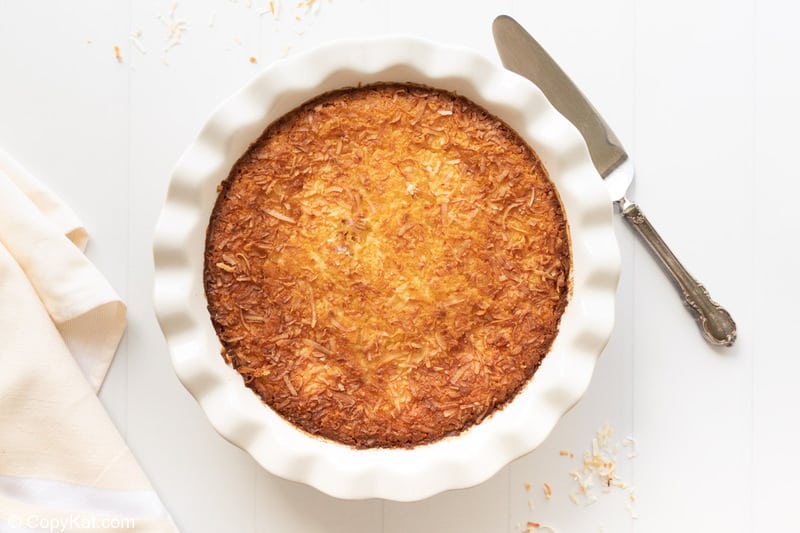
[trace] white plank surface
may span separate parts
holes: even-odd
[[[753,426],[753,513],[755,526],[764,531],[796,528],[795,480],[800,473],[800,468],[787,456],[792,444],[800,439],[796,408],[800,403],[800,391],[795,380],[800,366],[794,333],[797,329],[796,302],[800,301],[800,285],[795,275],[800,269],[800,254],[797,243],[800,232],[800,215],[794,201],[798,194],[797,125],[800,121],[800,72],[797,67],[800,38],[795,23],[800,17],[800,6],[793,4],[789,6],[779,0],[757,2],[754,12],[755,60],[755,116],[754,174],[750,181],[754,237],[752,259],[755,271],[752,282],[754,298],[748,304],[752,306],[754,335],[752,390]]]
[[[164,52],[169,0],[90,1],[0,0],[0,145],[65,197],[86,222],[92,237],[89,254],[129,305],[129,328],[100,397],[183,531],[394,533],[409,531],[445,533],[519,532],[528,519],[551,525],[561,532],[786,531],[796,529],[792,503],[800,468],[790,453],[800,434],[796,412],[800,361],[792,333],[797,315],[800,219],[795,206],[800,189],[796,158],[800,114],[799,7],[779,0],[646,3],[632,0],[544,2],[522,1],[322,0],[318,12],[305,14],[292,2],[281,2],[279,18],[257,14],[267,0],[209,0],[178,3],[174,18],[188,21],[181,44]],[[174,375],[153,312],[151,238],[172,166],[217,104],[270,62],[335,38],[400,32],[469,47],[495,59],[489,24],[502,11],[516,16],[546,46],[611,123],[636,160],[638,178],[632,194],[687,266],[739,322],[740,338],[733,350],[712,349],[703,341],[671,284],[624,224],[616,224],[623,260],[615,334],[600,360],[590,390],[539,449],[509,465],[483,485],[409,504],[376,501],[344,502],[264,472],[251,458],[218,436]],[[605,422],[615,428],[614,441],[633,435],[639,456],[627,459],[628,448],[620,449],[619,474],[635,486],[637,521],[628,512],[629,491],[616,490],[587,507],[569,502],[575,487],[567,473],[576,462],[558,454],[562,448],[580,454]],[[136,31],[147,52],[138,51],[129,36]],[[545,481],[553,487],[551,501],[542,496]],[[115,62],[113,46],[120,46],[123,62]]]

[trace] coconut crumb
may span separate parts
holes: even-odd
[[[593,488],[596,481],[603,493],[609,493],[614,489],[629,490],[631,504],[635,499],[632,488],[616,473],[620,444],[610,441],[614,431],[607,424],[598,430],[596,434],[591,440],[589,449],[584,452],[582,464],[579,468],[568,473],[577,485],[580,493],[572,493],[575,497],[570,496],[571,502],[582,501],[584,506],[591,505],[598,500]],[[634,445],[633,439],[629,437],[622,442],[623,447],[630,447]],[[634,458],[636,454],[627,454],[628,459]]]
[[[532,487],[531,483],[527,482],[524,483],[524,487],[526,491],[526,492],[530,492]]]
[[[597,487],[604,493],[620,490],[626,492],[628,501],[625,507],[631,518],[635,520],[639,518],[634,506],[637,499],[633,487],[620,478],[616,471],[618,458],[621,448],[635,448],[635,442],[633,438],[627,437],[621,442],[612,442],[613,429],[607,424],[598,430],[590,441],[588,449],[584,452],[577,467],[567,473],[574,480],[577,490],[570,491],[566,496],[573,505],[584,507],[592,506],[599,501]],[[543,483],[543,491],[546,499],[552,499],[552,489],[548,483]],[[575,454],[567,449],[560,449],[559,456],[573,459]],[[537,532],[548,526],[540,526],[532,527],[530,522],[528,527],[523,533]],[[534,510],[533,499],[528,499],[529,510]],[[525,483],[525,490],[530,492],[530,483]],[[629,453],[627,459],[635,457],[636,453]],[[598,527],[601,532],[606,530],[602,525]]]
[[[114,51],[114,57],[117,62],[121,63],[122,61],[122,57],[120,48],[118,45],[114,45],[113,49]]]
[[[141,40],[142,33],[142,29],[137,29],[130,33],[130,39],[133,44],[138,51],[143,54],[147,54],[147,51],[143,44]]]
[[[267,7],[257,10],[257,15],[261,16],[270,13],[273,17],[277,19],[278,15],[278,11],[279,3],[277,0],[270,0]]]
[[[635,458],[638,454],[636,444],[636,440],[631,437],[626,437],[623,441],[623,446],[627,448],[631,448],[631,451],[627,455],[628,458],[631,459]]]
[[[302,0],[297,3],[297,7],[305,10],[306,13],[311,12],[313,9],[315,13],[319,8],[317,0]]]
[[[159,20],[165,28],[165,39],[166,43],[163,49],[165,55],[168,50],[182,42],[182,36],[187,27],[187,20],[176,19],[175,14],[178,5],[177,0],[173,0],[167,10],[166,14],[157,16]]]
[[[524,533],[535,533],[541,531],[548,531],[551,533],[558,533],[554,527],[536,522],[528,521],[526,529]]]
[[[257,62],[257,58],[253,56],[250,56],[249,58],[249,62],[252,64],[256,64]]]

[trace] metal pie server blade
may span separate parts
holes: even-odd
[[[518,23],[509,16],[501,15],[493,22],[493,34],[497,49],[504,66],[508,69],[526,78],[538,86],[554,107],[578,129],[587,144],[594,165],[606,184],[611,201],[617,205],[621,214],[645,241],[682,293],[685,304],[695,314],[704,336],[711,344],[731,346],[737,337],[736,325],[729,313],[709,297],[707,290],[692,277],[659,235],[638,206],[625,196],[634,176],[633,164],[620,142],[601,116],[581,92],[538,42]]]

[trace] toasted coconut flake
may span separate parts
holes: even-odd
[[[405,233],[416,225],[416,224],[412,222],[407,222],[409,223],[404,224],[398,228],[397,233],[397,237],[402,237]]]
[[[279,220],[287,222],[292,224],[296,224],[296,220],[293,218],[283,214],[275,210],[271,209],[265,209],[265,213]]]
[[[245,265],[247,270],[249,271],[251,270],[251,266],[247,256],[242,253],[237,253],[235,258],[240,258]]]
[[[313,348],[327,355],[332,355],[332,352],[327,348],[321,344],[317,342],[310,339],[304,338],[302,340],[303,344]]]
[[[292,384],[288,375],[289,374],[284,374],[283,376],[283,380],[291,396],[295,397],[298,395],[297,391],[293,385]]]
[[[527,525],[526,533],[536,533],[542,531],[548,531],[551,533],[558,533],[556,529],[551,526],[529,521]]]
[[[316,305],[313,287],[309,286],[310,305],[311,311],[311,327],[312,329],[316,327],[317,319]]]
[[[218,262],[217,264],[216,262],[216,267],[227,272],[232,273],[236,271],[236,270],[235,266],[232,266],[222,262]]]
[[[470,368],[471,364],[464,364],[451,376],[450,381],[451,384],[455,384],[459,382],[464,375]]]
[[[550,500],[552,497],[552,491],[551,487],[546,481],[543,485],[543,491],[546,499]]]
[[[330,314],[329,319],[329,320],[333,326],[341,331],[346,332],[351,332],[356,330],[356,328],[347,328],[338,321],[335,316],[331,315]]]

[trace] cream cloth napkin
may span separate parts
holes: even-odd
[[[0,532],[76,531],[176,532],[176,527],[96,396],[125,329],[126,308],[109,284],[83,253],[88,235],[70,209],[0,149]]]

